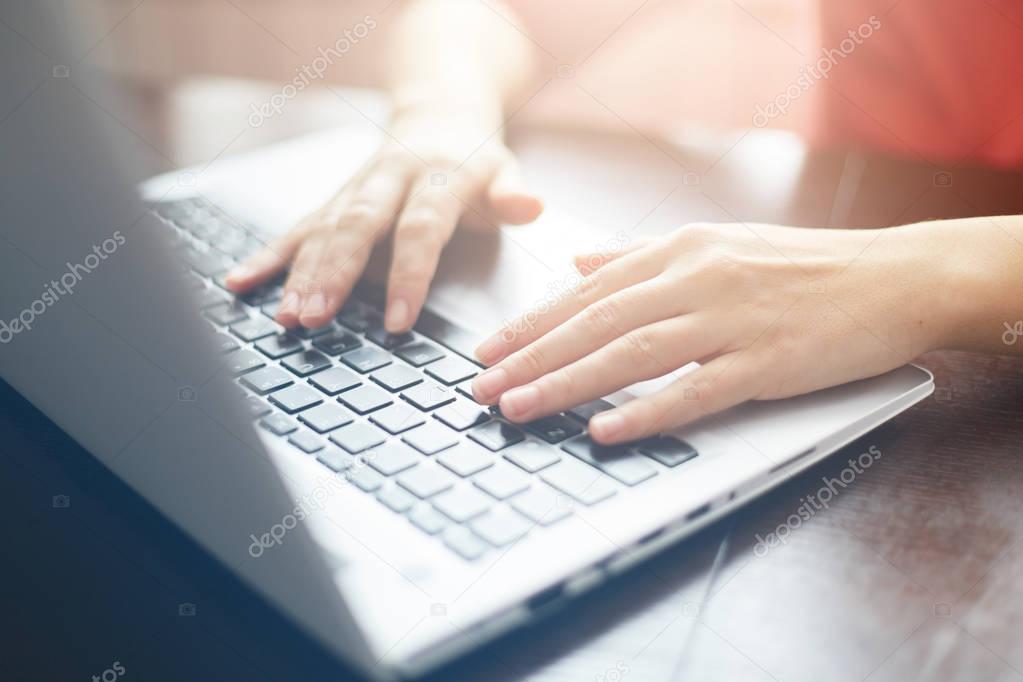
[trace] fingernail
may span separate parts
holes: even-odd
[[[300,303],[300,299],[297,293],[293,291],[289,291],[284,297],[277,311],[278,316],[282,314],[296,314],[299,308]]]
[[[398,298],[392,301],[387,310],[385,318],[385,326],[387,330],[393,332],[403,330],[408,325],[409,307],[407,303],[404,299]]]
[[[514,389],[504,394],[501,399],[501,409],[503,413],[509,416],[520,416],[525,415],[532,411],[539,404],[540,398],[540,394],[539,389],[535,386],[530,385]]]
[[[591,434],[604,441],[613,439],[623,431],[625,424],[622,416],[613,412],[608,412],[594,416],[590,421],[589,426]]]
[[[253,268],[243,264],[235,267],[228,273],[226,279],[228,284],[236,283],[240,280],[244,280],[250,278],[254,273]]]
[[[303,317],[321,315],[325,312],[325,299],[323,293],[317,291],[311,294],[304,306],[301,313]]]
[[[479,345],[475,352],[476,357],[485,364],[491,364],[498,359],[500,350],[502,345],[502,337],[499,335],[494,335]]]
[[[475,379],[472,385],[473,395],[479,399],[486,400],[500,394],[507,382],[507,371],[502,367],[498,367],[484,372]]]

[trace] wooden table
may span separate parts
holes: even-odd
[[[436,680],[961,680],[1023,679],[1023,359],[935,352],[920,361],[937,375],[935,395],[772,493],[534,627],[511,634],[433,676]],[[120,663],[129,679],[347,679],[350,674],[243,588],[13,391],[1,386],[0,431],[5,434],[0,477],[0,523],[5,539],[0,582],[6,635],[2,662],[4,679],[89,679]],[[731,150],[680,151],[636,137],[604,140],[612,149],[603,160],[614,165],[627,157],[693,169],[708,203],[664,201],[647,225],[651,231],[689,220],[730,219],[857,227],[963,215],[1023,212],[1023,177],[969,168],[937,169],[924,164],[840,153],[800,153],[795,190],[782,196],[750,186],[759,175],[742,152],[760,133],[747,135]],[[850,459],[872,447],[883,455],[830,501],[828,508],[799,523],[778,547],[757,550],[758,538],[777,530],[829,477],[839,477]]]

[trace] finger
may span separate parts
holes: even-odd
[[[305,327],[314,328],[327,323],[345,302],[363,272],[374,245],[389,229],[405,197],[407,180],[402,176],[389,173],[380,173],[368,178],[341,212],[334,229],[325,232],[327,239],[318,245],[318,252],[307,262],[297,256],[294,267],[300,282],[303,275],[309,279],[305,286],[312,291],[309,296],[303,297],[298,320]]]
[[[515,352],[477,377],[472,384],[475,399],[488,404],[496,402],[503,392],[535,380],[589,354],[636,329],[681,314],[684,310],[682,298],[671,295],[669,283],[659,276],[610,295],[591,304],[567,321],[528,346]]]
[[[230,291],[241,293],[268,280],[286,267],[309,230],[300,225],[292,231],[273,240],[257,253],[232,269],[225,278],[225,283]]]
[[[594,416],[589,423],[590,435],[600,443],[609,444],[631,441],[683,426],[703,417],[755,398],[759,392],[758,380],[762,377],[763,371],[747,354],[740,351],[719,356],[665,388],[651,395],[638,398],[619,407]]]
[[[643,237],[616,249],[609,249],[576,255],[573,259],[573,264],[582,275],[586,276],[591,274],[605,265],[626,255],[635,252],[655,241],[651,238]]]
[[[315,230],[302,242],[297,251],[284,286],[282,300],[276,312],[276,320],[288,329],[298,325],[301,312],[308,299],[318,297],[322,300],[322,287],[309,276],[313,271],[329,238],[327,231],[322,227]]]
[[[323,256],[319,262],[318,268],[311,281],[321,283],[322,287],[322,296],[311,295],[304,298],[298,320],[301,325],[310,329],[320,327],[328,323],[335,315],[350,295],[363,273],[372,252],[375,239],[360,232],[340,229],[334,232],[323,248]]]
[[[710,329],[698,316],[690,315],[666,320],[634,330],[575,362],[551,372],[528,384],[511,390],[501,396],[500,405],[502,414],[515,422],[530,421],[604,396],[637,382],[664,376],[689,363],[715,354],[724,346],[726,335],[719,329]]]
[[[535,221],[543,211],[542,200],[527,189],[522,177],[519,163],[513,156],[509,157],[499,168],[488,186],[486,196],[497,221],[518,225]]]
[[[653,251],[647,252],[643,251],[626,256],[612,263],[590,276],[580,280],[572,289],[552,303],[545,301],[534,309],[515,319],[476,348],[476,357],[485,364],[492,365],[509,354],[530,344],[593,303],[611,294],[657,275],[662,269],[662,259]]]
[[[442,249],[453,233],[459,217],[464,207],[456,195],[444,188],[434,187],[424,184],[415,190],[397,222],[394,233],[392,259],[388,277],[385,328],[392,333],[407,331],[415,322],[425,301],[430,283],[435,273]]]

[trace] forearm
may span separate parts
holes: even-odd
[[[940,348],[995,353],[1023,354],[1023,338],[1007,333],[1007,327],[1018,330],[1016,322],[1023,320],[1023,216],[996,216],[930,222],[899,228],[915,231],[921,248],[925,248],[933,268],[929,280],[934,304],[942,319],[941,334],[935,345]]]
[[[403,7],[391,34],[390,57],[390,89],[396,117],[439,116],[452,123],[485,129],[488,134],[501,126],[508,104],[529,80],[533,63],[532,46],[507,22],[508,10],[498,3],[465,2],[461,0],[414,0]]]

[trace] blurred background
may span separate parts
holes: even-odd
[[[76,0],[60,0],[66,11],[76,10],[91,20],[85,42],[94,58],[122,82],[138,106],[137,120],[128,122],[169,168],[259,146],[275,140],[361,118],[387,119],[384,113],[346,88],[379,88],[385,86],[389,17],[400,10],[401,0]],[[513,125],[571,126],[622,131],[626,127],[665,135],[677,130],[748,130],[756,103],[765,103],[784,90],[816,51],[818,22],[814,0],[691,0],[675,2],[560,0],[507,0],[504,7],[490,6],[537,48],[543,70],[553,79],[515,113]],[[287,110],[239,133],[255,106],[265,102],[284,85],[369,15],[377,25],[325,68],[322,76],[288,100]],[[809,136],[816,95],[813,90],[769,125]]]

